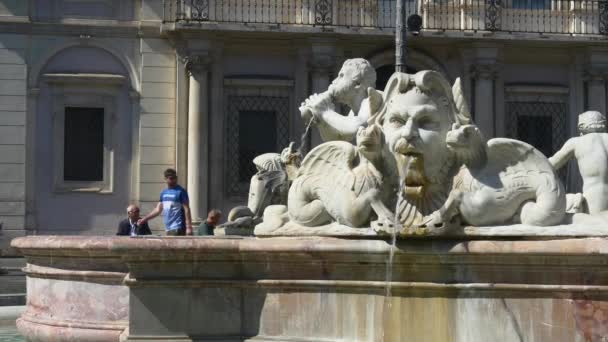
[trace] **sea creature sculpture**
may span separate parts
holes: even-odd
[[[382,195],[387,193],[385,186],[383,158],[383,140],[380,126],[372,125],[366,128],[360,127],[356,136],[357,145],[339,141],[325,143],[311,150],[303,161],[297,177],[294,181],[288,195],[288,208],[289,218],[293,221],[304,226],[318,226],[336,221],[341,224],[352,227],[361,227],[370,222],[372,211],[382,220],[392,216],[391,211],[383,204]]]

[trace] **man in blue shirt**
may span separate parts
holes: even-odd
[[[173,236],[180,235],[192,235],[192,225],[191,214],[189,206],[189,198],[186,190],[177,184],[177,175],[175,169],[168,169],[164,171],[164,176],[167,188],[161,192],[159,202],[155,209],[138,222],[138,224],[143,224],[162,213],[163,218],[167,235]]]

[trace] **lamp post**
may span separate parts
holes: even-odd
[[[406,72],[406,58],[407,60],[406,52],[406,35],[407,35],[405,23],[405,0],[396,0],[396,19],[395,42],[396,46],[395,57],[395,72]]]
[[[416,13],[410,14],[406,21],[406,17],[405,0],[396,0],[396,9],[397,13],[396,18],[396,27],[395,38],[396,50],[395,55],[396,59],[395,64],[395,71],[405,73],[406,71],[407,52],[406,47],[407,31],[409,31],[415,36],[419,35],[422,27],[422,17]]]

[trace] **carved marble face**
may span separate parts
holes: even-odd
[[[354,66],[348,65],[344,65],[341,69],[337,77],[333,80],[328,89],[330,93],[332,93],[336,100],[341,103],[348,103],[356,94],[356,87],[359,85],[356,79],[357,77],[357,71]]]
[[[400,178],[404,181],[406,186],[413,187],[424,187],[430,181],[435,181],[439,175],[442,168],[448,159],[449,153],[446,144],[446,135],[451,125],[447,108],[415,87],[403,94],[397,94],[389,100],[388,107],[383,122],[383,129],[389,149],[395,156],[398,165]]]

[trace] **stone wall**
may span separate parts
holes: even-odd
[[[3,236],[0,240],[0,250],[5,250],[11,238],[25,235],[26,193],[26,104],[27,100],[26,87],[26,76],[27,70],[25,53],[28,43],[27,36],[12,34],[0,34],[0,220]]]
[[[176,87],[176,57],[174,49],[167,40],[159,39],[141,39],[142,71],[140,131],[139,145],[140,149],[139,180],[139,200],[145,214],[154,208],[158,202],[160,192],[165,186],[162,172],[167,168],[175,168],[176,158],[176,103],[175,99]],[[154,220],[152,228],[162,227],[160,220]],[[185,174],[181,174],[180,181],[185,186]]]

